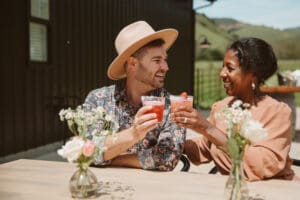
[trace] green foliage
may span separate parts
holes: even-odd
[[[228,142],[228,149],[230,157],[235,160],[242,160],[244,152],[245,147],[248,142],[247,139],[242,136],[238,133],[236,133],[232,136],[234,137],[229,137]]]
[[[244,137],[238,132],[234,132],[232,136],[229,138],[228,143],[228,148],[230,157],[235,160],[242,160],[243,155],[245,147],[248,143],[248,140]]]
[[[221,79],[219,77],[219,73],[222,66],[222,61],[204,61],[200,62],[196,62],[195,65],[195,73],[194,81],[195,79],[194,85],[195,83],[194,99],[195,105],[202,108],[209,109],[213,103],[225,97],[226,95]]]
[[[196,60],[222,60],[223,58],[223,52],[219,51],[221,50],[215,49],[204,49],[197,54],[196,55]]]
[[[237,160],[239,159],[239,146],[236,140],[235,139],[230,137],[228,140],[228,147],[229,155],[230,155],[232,159]]]
[[[292,60],[278,60],[278,63],[279,71],[293,70],[300,69],[300,60],[294,59]]]
[[[300,34],[296,32],[287,31],[276,29],[271,28],[263,26],[257,26],[249,25],[241,29],[236,31],[235,34],[236,34],[240,37],[256,37],[264,39],[272,45],[274,50],[277,57],[281,59],[295,59],[300,58],[300,45],[299,47],[298,42],[300,39]]]

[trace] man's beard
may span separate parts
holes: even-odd
[[[138,67],[142,70],[139,71],[139,73],[143,73],[143,77],[137,76],[137,80],[146,85],[150,86],[154,89],[161,88],[164,86],[164,80],[160,81],[159,80],[159,85],[155,79],[155,75],[153,79],[149,79],[150,76],[151,78],[153,74],[145,73],[145,71],[148,72],[146,66],[141,63],[140,62]]]

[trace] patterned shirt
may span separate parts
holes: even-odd
[[[165,171],[173,170],[177,164],[183,151],[183,147],[186,135],[186,128],[181,128],[172,123],[169,113],[170,107],[170,94],[164,89],[157,89],[148,94],[152,96],[165,96],[165,104],[163,122],[156,128],[147,133],[146,137],[128,149],[128,153],[136,153],[141,165],[144,169],[155,169]],[[106,112],[113,112],[115,116],[115,122],[119,124],[119,128],[118,132],[131,127],[136,113],[142,106],[133,106],[128,103],[128,98],[126,94],[126,89],[124,84],[117,84],[91,91],[87,97],[84,105],[88,108],[94,108],[100,106],[102,106]],[[97,145],[102,149],[104,145],[105,138],[93,138]],[[95,164],[103,164],[103,152],[101,152],[98,159],[97,158]],[[91,133],[89,137],[93,137]]]

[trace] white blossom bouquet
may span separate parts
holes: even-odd
[[[225,122],[227,126],[227,131],[229,139],[228,144],[229,153],[232,159],[237,159],[243,159],[242,158],[246,144],[250,144],[265,138],[267,135],[267,131],[259,121],[252,119],[251,112],[249,111],[250,105],[246,103],[244,103],[240,100],[235,100],[231,106],[225,105],[221,110],[221,112],[217,113],[217,118],[221,117],[225,118]]]
[[[105,149],[100,149],[96,145],[94,141],[87,139],[90,131],[92,136],[104,136],[111,135],[116,139],[116,132],[118,129],[118,125],[114,123],[114,115],[111,113],[107,114],[102,107],[100,107],[89,109],[85,109],[81,106],[79,106],[75,109],[63,109],[59,112],[60,120],[62,121],[66,120],[68,125],[69,130],[73,133],[74,137],[73,137],[64,145],[58,150],[58,154],[69,161],[77,163],[80,168],[87,168],[96,158],[101,152],[105,151]],[[94,125],[101,123],[102,121],[102,128],[98,128]]]
[[[223,117],[227,126],[228,137],[228,148],[229,154],[231,158],[232,164],[231,171],[225,187],[225,200],[241,200],[248,199],[248,190],[243,174],[243,166],[242,162],[245,148],[247,144],[250,144],[260,140],[266,137],[268,132],[264,129],[262,124],[251,117],[251,112],[249,111],[250,105],[242,102],[241,100],[235,100],[231,106],[226,105],[222,108],[220,113],[217,113],[217,118]]]

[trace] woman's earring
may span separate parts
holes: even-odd
[[[256,86],[254,82],[251,83],[252,90],[255,90]]]

